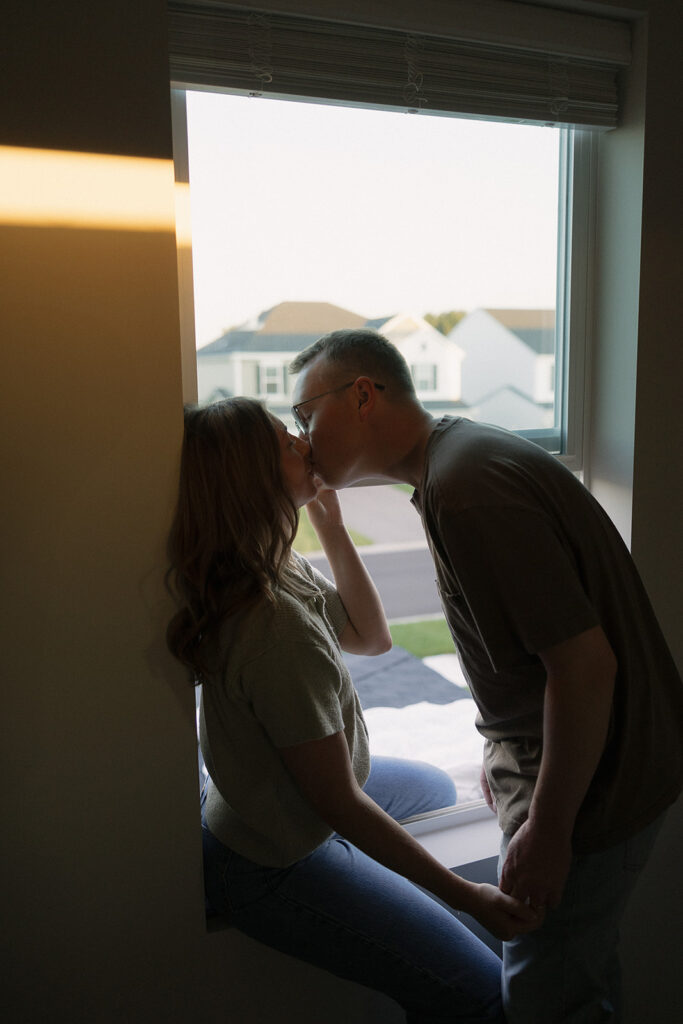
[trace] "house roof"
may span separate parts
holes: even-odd
[[[519,337],[523,342],[537,354],[553,354],[555,349],[555,310],[539,309],[486,309],[485,312],[495,319],[502,325]]]
[[[366,325],[366,319],[360,315],[329,303],[321,302],[299,302],[288,301],[279,304],[261,313],[253,320],[226,331],[222,336],[198,350],[198,355],[225,353],[234,351],[253,352],[300,351],[322,335],[337,329],[360,327]]]
[[[297,333],[271,334],[263,332],[234,330],[228,332],[215,341],[199,349],[197,353],[198,357],[213,354],[236,352],[293,352],[299,352],[318,339],[323,332],[309,333],[305,334]]]

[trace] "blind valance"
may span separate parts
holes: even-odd
[[[453,0],[449,22],[439,34],[235,6],[218,0],[168,0],[171,79],[178,85],[225,88],[254,95],[313,98],[418,112],[505,118],[530,123],[610,128],[618,122],[618,73],[630,60],[630,34],[628,24],[497,0],[487,3]]]

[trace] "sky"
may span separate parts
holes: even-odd
[[[187,92],[196,341],[199,347],[282,301],[325,301],[374,319],[404,312],[419,314],[478,308],[553,308],[555,304],[559,133],[557,129],[202,92]]]

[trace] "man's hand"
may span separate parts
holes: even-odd
[[[484,766],[482,765],[480,776],[480,786],[485,800],[488,806],[493,813],[496,813],[496,802],[489,785]]]
[[[533,908],[555,908],[559,904],[569,870],[572,854],[570,837],[566,837],[558,830],[541,830],[527,820],[510,840],[501,876],[500,887],[502,891],[528,903]]]

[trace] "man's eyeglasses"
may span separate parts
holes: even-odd
[[[355,382],[355,378],[354,380],[324,392],[298,403],[291,408],[292,415],[299,431],[305,435],[308,431],[308,426],[306,421],[301,415],[299,411],[302,407],[324,396],[344,390],[352,386]],[[385,386],[376,382],[374,385],[378,390],[384,390]]]

